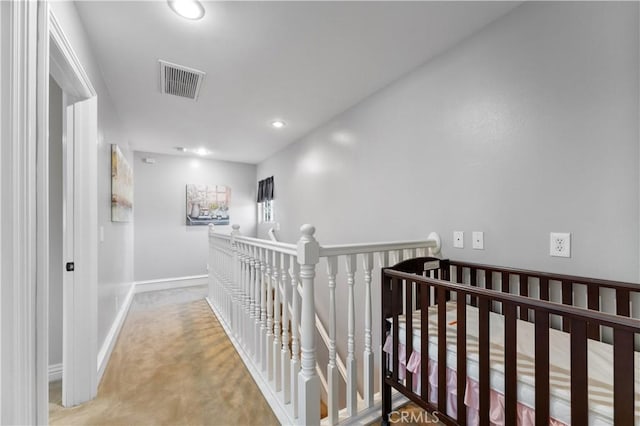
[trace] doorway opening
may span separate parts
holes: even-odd
[[[51,12],[49,18],[50,41],[49,45],[48,156],[47,160],[49,169],[47,178],[49,231],[46,239],[49,250],[47,318],[49,402],[52,410],[57,406],[70,407],[93,399],[97,392],[97,175],[97,95],[83,68]]]

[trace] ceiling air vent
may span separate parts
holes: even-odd
[[[197,100],[206,73],[198,70],[160,60],[160,81],[161,93],[173,95],[187,98]]]

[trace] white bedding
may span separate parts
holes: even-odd
[[[588,339],[589,400],[589,425],[613,425],[613,349],[611,345]],[[570,424],[570,334],[550,328],[549,338],[550,358],[550,416],[566,424]],[[535,325],[525,321],[517,320],[518,381],[518,402],[535,409],[535,367],[534,363],[535,345]],[[504,395],[504,316],[491,312],[490,317],[490,380],[492,388]],[[467,304],[467,375],[474,380],[478,381],[478,309]],[[456,367],[456,301],[447,302],[447,367],[455,371]],[[431,306],[429,310],[429,358],[437,362],[437,306]],[[635,352],[635,425],[640,424],[640,353]],[[420,352],[421,327],[420,311],[415,311],[413,317],[413,351]],[[399,316],[399,343],[405,346],[405,332],[406,316]]]

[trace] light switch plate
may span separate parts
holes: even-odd
[[[474,231],[472,234],[472,245],[473,249],[484,249],[484,236],[482,231]]]
[[[453,234],[453,247],[458,248],[464,248],[464,232],[462,231],[454,231]]]
[[[99,242],[104,242],[104,226],[100,226],[99,229]]]

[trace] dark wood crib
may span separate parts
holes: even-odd
[[[408,260],[382,270],[382,334],[386,349],[382,354],[382,424],[392,423],[392,388],[396,390],[446,424],[467,425],[469,420],[469,410],[474,412],[473,424],[490,425],[490,411],[496,412],[493,401],[499,401],[500,417],[504,424],[533,423],[537,425],[560,424],[588,425],[597,416],[600,422],[627,425],[640,424],[639,354],[635,349],[635,341],[640,331],[640,320],[631,318],[632,300],[639,296],[640,284],[634,284],[423,257]],[[610,373],[598,370],[608,359],[612,365]],[[406,369],[410,364],[420,364],[420,373]],[[464,401],[476,399],[477,405],[471,410]],[[615,314],[602,312],[615,306]],[[519,399],[528,392],[531,400]]]

